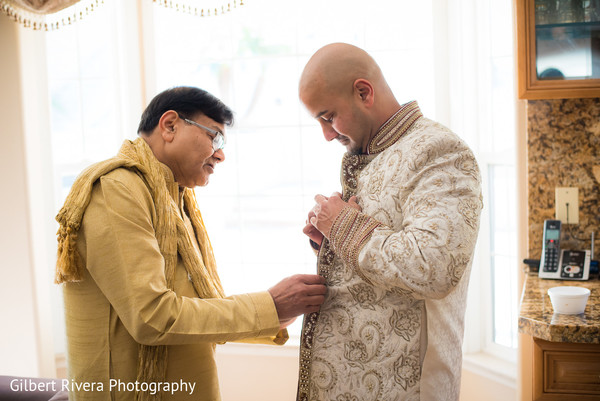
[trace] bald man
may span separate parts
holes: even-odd
[[[373,400],[458,400],[459,396],[464,318],[468,282],[482,207],[479,170],[472,152],[459,137],[443,126],[424,117],[415,101],[400,105],[375,62],[364,50],[347,44],[337,43],[323,47],[314,54],[305,67],[299,83],[299,95],[308,112],[320,123],[326,141],[337,140],[348,149],[342,160],[342,194],[317,195],[304,230],[318,254],[318,273],[326,279],[328,293],[320,311],[305,316],[301,346],[298,400],[368,401]]]

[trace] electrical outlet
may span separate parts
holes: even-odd
[[[564,224],[579,224],[579,208],[578,187],[555,187],[555,219],[560,220]]]

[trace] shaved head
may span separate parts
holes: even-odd
[[[367,52],[353,45],[342,43],[334,43],[325,46],[318,50],[309,60],[302,73],[299,86],[300,95],[312,92],[317,89],[321,91],[334,92],[339,95],[351,95],[354,81],[361,78],[370,81],[378,90],[387,85],[380,69],[375,61]]]

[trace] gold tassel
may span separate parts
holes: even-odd
[[[137,381],[141,383],[163,382],[166,375],[166,370],[167,366],[166,362],[168,354],[167,347],[163,345],[159,346],[149,346],[140,344],[138,352],[140,357],[138,359],[138,370]],[[160,401],[162,398],[162,393],[160,390],[153,395],[147,392],[136,391],[135,396],[135,401]]]
[[[81,281],[83,265],[76,248],[77,230],[71,227],[62,227],[57,231],[58,242],[57,265],[55,280],[56,284],[73,281]]]
[[[185,1],[181,3],[177,2],[174,4],[172,0],[153,0],[153,2],[158,4],[158,5],[166,8],[170,8],[177,12],[180,12],[192,15],[202,17],[209,16],[216,16],[225,14],[232,11],[231,1],[227,2],[220,6],[220,14],[219,12],[219,7],[209,8],[206,9],[206,13],[204,8],[200,9],[189,4],[185,2]],[[238,7],[237,0],[233,0],[233,9]],[[244,5],[243,0],[241,0],[239,6]]]

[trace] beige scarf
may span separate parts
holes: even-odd
[[[158,244],[165,261],[165,275],[168,288],[173,289],[178,252],[182,259],[196,291],[201,298],[222,298],[224,294],[217,272],[216,265],[212,249],[193,191],[187,188],[184,189],[184,201],[200,247],[202,259],[198,255],[178,210],[178,206],[169,193],[160,162],[156,158],[147,144],[141,137],[133,141],[125,141],[117,156],[89,167],[80,174],[73,185],[63,207],[55,219],[61,224],[57,234],[58,240],[58,252],[55,283],[59,283],[81,281],[85,267],[76,249],[76,240],[83,216],[90,200],[93,185],[102,176],[115,169],[123,167],[135,170],[143,178],[151,193],[157,213],[157,218],[155,230]],[[141,382],[164,382],[166,372],[167,346],[139,346],[139,360],[137,380]],[[155,395],[140,392],[136,394],[136,400],[161,400],[160,391]]]

